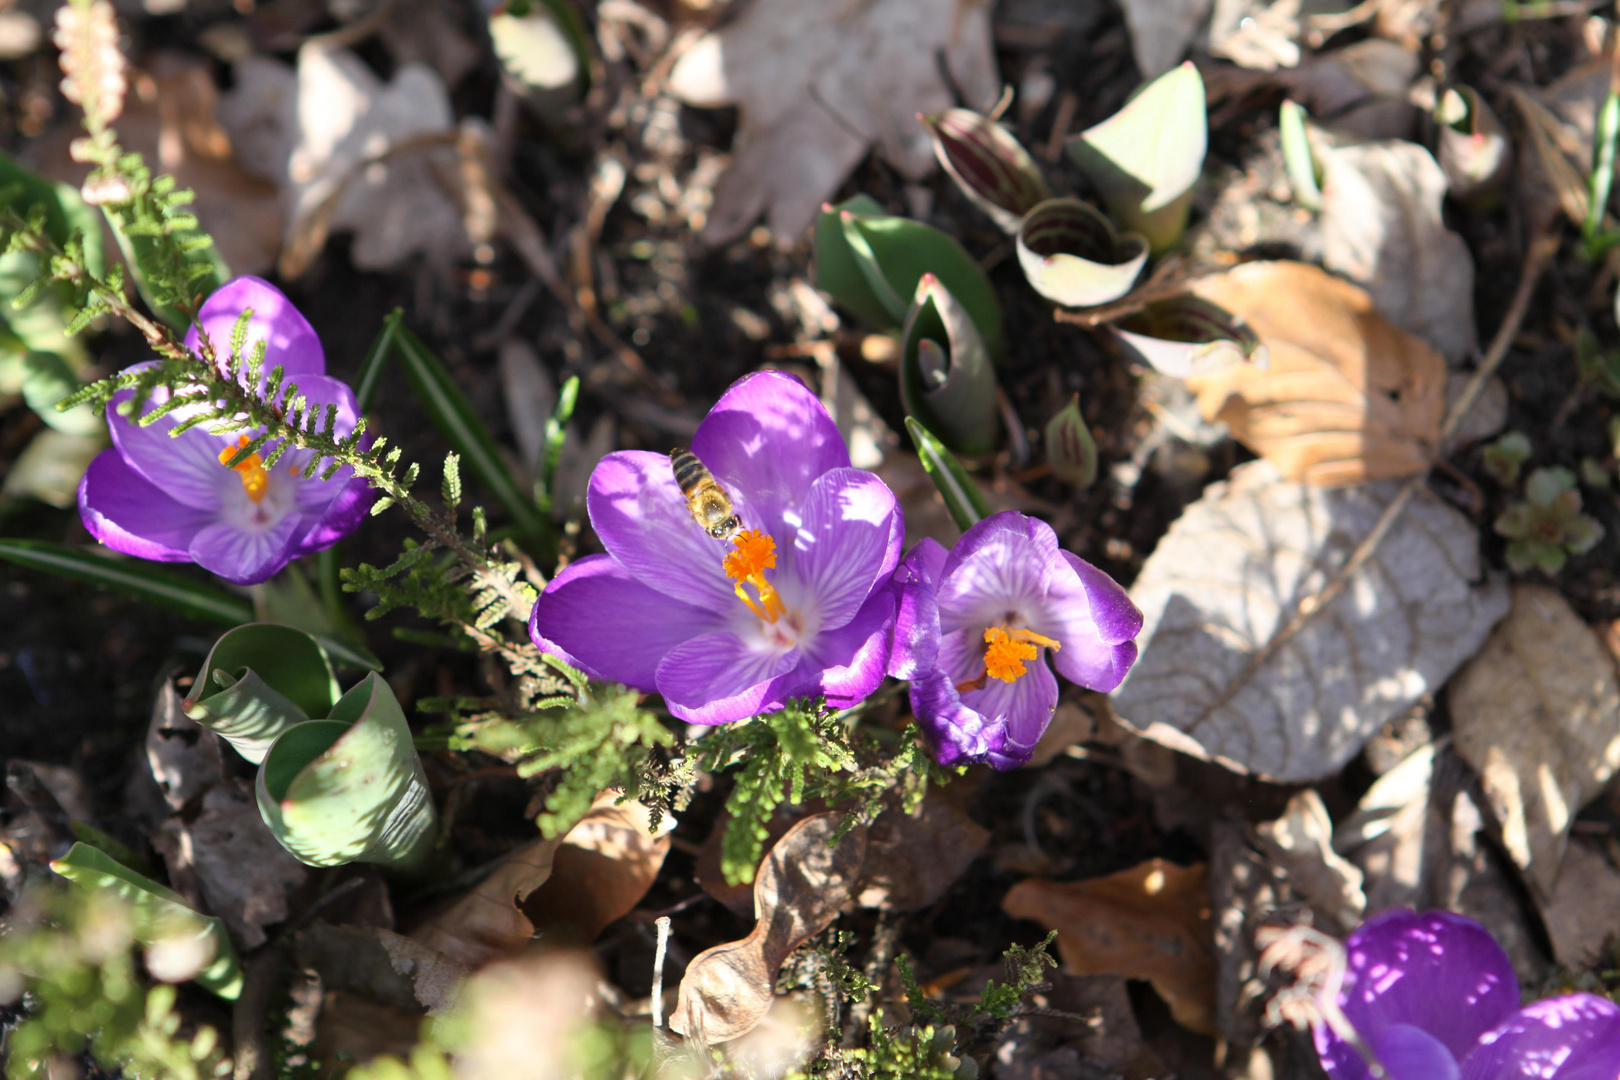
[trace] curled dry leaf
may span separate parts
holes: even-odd
[[[154,779],[171,809],[180,810],[210,787],[221,782],[224,776],[221,741],[217,735],[189,718],[182,709],[182,698],[171,681],[166,680],[157,695],[145,744],[147,760]]]
[[[1290,885],[1318,910],[1348,930],[1359,925],[1366,910],[1366,898],[1362,891],[1363,873],[1332,849],[1332,822],[1319,794],[1313,789],[1307,789],[1292,796],[1283,817],[1258,825],[1255,831],[1261,847],[1287,874]]]
[[[1324,266],[1366,287],[1375,308],[1396,325],[1435,346],[1451,363],[1459,363],[1474,353],[1477,343],[1473,306],[1474,262],[1463,238],[1445,227],[1441,208],[1449,182],[1427,148],[1397,139],[1329,149],[1323,162],[1321,222]]]
[[[748,1033],[765,1017],[772,1003],[775,978],[785,957],[794,949],[830,924],[859,878],[867,847],[866,829],[857,828],[835,845],[828,845],[846,815],[835,811],[810,816],[789,829],[772,849],[760,869],[753,890],[758,923],[747,937],[707,949],[691,961],[681,982],[678,1002],[668,1022],[677,1033],[708,1043],[726,1042]]]
[[[1511,610],[1478,655],[1460,671],[1449,692],[1456,751],[1478,772],[1491,810],[1501,826],[1503,846],[1543,897],[1553,894],[1570,826],[1576,813],[1599,792],[1620,765],[1620,688],[1613,662],[1602,643],[1555,589],[1521,585],[1513,590]]]
[[[570,938],[589,940],[608,922],[630,911],[652,883],[669,847],[668,835],[648,836],[646,810],[638,804],[615,805],[616,791],[600,794],[589,812],[565,836],[532,841],[509,854],[481,884],[413,931],[411,938],[471,968],[519,951],[539,932],[551,930],[550,918],[562,921]],[[665,833],[672,824],[665,818]]]
[[[379,1005],[406,1012],[425,1010],[437,1014],[446,1011],[454,1002],[471,969],[412,939],[383,928],[367,926],[332,926],[318,920],[299,932],[294,942],[294,956],[301,967],[316,971],[327,989],[362,995]]]
[[[1211,485],[1160,540],[1130,592],[1146,617],[1138,662],[1111,700],[1119,720],[1171,747],[1280,782],[1314,782],[1338,771],[1381,726],[1436,689],[1475,651],[1508,606],[1508,591],[1500,581],[1480,579],[1477,532],[1464,516],[1421,489],[1336,597],[1318,607],[1316,598],[1370,533],[1397,490],[1393,482],[1332,490],[1285,481],[1267,462],[1242,465],[1225,484]],[[1277,645],[1270,643],[1298,617],[1301,624]]]
[[[1170,1007],[1175,1020],[1192,1030],[1213,1034],[1216,972],[1211,938],[1208,874],[1205,864],[1185,868],[1156,858],[1127,870],[1101,878],[1063,884],[1034,878],[1016,884],[1003,901],[1003,909],[1016,918],[1030,918],[1057,932],[1064,972],[1076,975],[1113,975],[1149,980]]]
[[[970,107],[988,107],[999,87],[990,34],[991,5],[973,0],[872,0],[862,3],[805,3],[800,0],[754,0],[734,22],[698,41],[676,64],[670,78],[670,91],[689,104],[704,107],[741,104],[742,117],[733,164],[719,182],[704,235],[713,244],[736,238],[764,212],[778,239],[797,240],[873,144],[906,178],[921,179],[933,166],[932,138],[917,116],[938,113],[954,105],[952,81]]]
[[[1429,468],[1443,415],[1446,370],[1443,358],[1429,345],[1394,326],[1375,310],[1367,292],[1307,264],[1281,261],[1250,263],[1198,282],[1192,291],[1246,321],[1269,350],[1269,365],[1234,364],[1192,373],[1186,378],[1206,419],[1226,421],[1236,439],[1273,462],[1286,478],[1329,487],[1413,475]]]

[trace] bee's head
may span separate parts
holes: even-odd
[[[740,519],[735,515],[731,515],[719,523],[711,526],[707,530],[712,537],[718,540],[727,540],[740,526]]]

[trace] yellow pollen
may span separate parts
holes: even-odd
[[[269,473],[264,467],[262,457],[257,453],[252,453],[232,469],[239,475],[245,492],[254,503],[260,503],[267,493],[269,482]],[[251,441],[247,435],[241,435],[236,446],[223,449],[218,456],[219,463],[226,465],[243,448],[249,445]]]
[[[988,628],[983,635],[987,645],[985,656],[986,675],[1011,684],[1028,671],[1023,661],[1036,659],[1039,645],[1058,650],[1061,646],[1057,641],[1024,629],[1011,629],[1001,626]]]
[[[763,622],[774,623],[786,610],[777,592],[764,575],[764,570],[776,568],[776,545],[771,537],[757,530],[746,530],[733,537],[734,551],[726,556],[723,563],[724,570],[735,583],[734,592]],[[752,585],[758,597],[749,596],[744,585]]]

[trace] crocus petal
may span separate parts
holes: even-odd
[[[1620,1075],[1620,1006],[1594,995],[1582,993],[1533,1002],[1482,1038],[1480,1047],[1463,1063],[1463,1080],[1611,1080]]]
[[[947,557],[947,549],[931,538],[924,538],[905,557],[894,576],[894,587],[897,593],[897,607],[893,627],[888,674],[900,679],[916,679],[928,673],[936,664],[940,629],[935,583]]]
[[[235,440],[212,435],[200,427],[195,427],[174,438],[168,434],[176,422],[172,415],[143,427],[117,414],[116,410],[134,397],[134,391],[124,391],[114,396],[107,406],[107,420],[114,447],[127,463],[148,481],[179,503],[201,510],[217,510],[221,504],[221,489],[227,482],[238,483],[236,477],[220,463],[219,455],[222,450],[236,445]],[[154,395],[154,402],[167,395]]]
[[[1039,656],[1026,662],[1026,673],[1010,683],[988,678],[983,689],[969,691],[961,695],[963,703],[984,717],[988,728],[999,728],[1005,732],[996,748],[987,755],[986,762],[999,770],[1017,768],[1029,760],[1037,743],[1051,721],[1058,698],[1057,682],[1047,665]]]
[[[794,539],[792,571],[777,578],[787,607],[817,613],[823,630],[844,626],[861,609],[878,583],[895,571],[904,534],[894,494],[874,473],[844,467],[828,472],[815,480],[804,508],[803,522]]]
[[[81,481],[78,492],[80,512],[86,528],[101,543],[114,550],[140,558],[165,562],[190,561],[190,544],[199,531],[214,521],[211,513],[180,504],[135,472],[113,448],[101,452],[92,462]]]
[[[1009,510],[986,518],[967,530],[948,555],[936,589],[943,631],[997,625],[1006,622],[1006,612],[1023,608],[1036,613],[1054,566],[1062,566],[1056,535],[1046,523]]]
[[[198,321],[206,331],[221,366],[228,360],[236,321],[244,310],[253,310],[243,354],[244,361],[258,341],[266,341],[265,374],[276,365],[282,366],[287,377],[325,374],[324,353],[316,333],[305,318],[279,289],[260,278],[242,275],[224,284],[211,295],[199,311]],[[197,327],[193,324],[184,340],[187,348],[200,355],[200,338]]]
[[[257,584],[269,579],[290,561],[295,531],[301,521],[297,515],[290,514],[265,530],[244,530],[225,523],[211,524],[200,530],[190,544],[190,557],[200,566],[233,583],[241,585]]]
[[[1501,1023],[1518,1008],[1518,984],[1509,959],[1489,933],[1475,921],[1446,912],[1415,913],[1396,909],[1370,919],[1346,941],[1349,967],[1340,1001],[1345,1015],[1369,1045],[1378,1046],[1391,1024],[1409,1024],[1428,1032],[1461,1062],[1484,1033]],[[1369,1075],[1359,1053],[1321,1024],[1316,1029],[1316,1045],[1324,1067],[1333,1080],[1358,1080]]]
[[[941,670],[937,670],[911,683],[909,694],[912,710],[936,760],[946,768],[988,760],[992,753],[1000,750],[1006,729],[987,724],[984,717],[962,703],[950,677]]]
[[[791,540],[793,527],[801,520],[815,480],[830,470],[851,466],[842,436],[821,401],[796,377],[768,370],[743,377],[727,390],[694,433],[691,448],[722,485],[745,493],[759,520],[745,519],[745,526],[769,531],[783,547]]]
[[[593,528],[609,554],[643,584],[682,602],[711,611],[738,605],[732,585],[721,567],[730,547],[708,536],[692,519],[675,479],[668,456],[644,451],[618,451],[605,456],[591,474],[586,503]]]
[[[1052,657],[1058,672],[1070,681],[1094,691],[1107,692],[1117,687],[1137,658],[1137,647],[1133,639],[1142,627],[1143,616],[1122,588],[1107,575],[1069,552],[1059,551],[1062,561],[1049,579],[1047,595],[1034,629],[1062,644]]]
[[[671,650],[695,636],[718,628],[718,615],[680,602],[641,584],[608,555],[590,555],[570,564],[549,582],[530,613],[529,632],[537,647],[561,658],[598,679],[620,683],[648,692],[655,691],[658,665]]]
[[[883,587],[874,593],[851,620],[842,627],[816,635],[813,644],[802,648],[801,668],[818,680],[815,692],[824,696],[833,708],[849,708],[870,695],[882,681],[887,665],[895,597],[892,590]]]
[[[1456,1059],[1438,1040],[1421,1029],[1407,1024],[1392,1024],[1374,1051],[1392,1080],[1459,1080],[1460,1069]]]
[[[750,717],[778,706],[799,684],[790,677],[800,663],[800,652],[795,648],[780,652],[752,648],[728,630],[703,634],[673,648],[658,666],[655,683],[672,715],[691,723],[707,725],[721,724]]]

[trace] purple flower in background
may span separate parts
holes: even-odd
[[[1592,994],[1576,994],[1519,1005],[1519,986],[1508,957],[1481,924],[1452,913],[1395,910],[1368,920],[1345,942],[1349,965],[1338,998],[1338,1008],[1392,1080],[1608,1080],[1620,1076],[1620,1006]],[[1313,1029],[1320,1060],[1332,1080],[1363,1080],[1372,1074],[1360,1053],[1323,1022]]]
[[[984,762],[1002,770],[1026,763],[1050,721],[1058,699],[1058,684],[1043,658],[1049,648],[1057,671],[1075,684],[1103,692],[1116,687],[1138,655],[1134,639],[1142,625],[1142,614],[1116,582],[1088,563],[1059,548],[1056,535],[1048,524],[1012,511],[989,516],[969,529],[950,552],[926,539],[909,553],[896,577],[901,593],[890,674],[911,680],[911,706],[941,765]]]
[[[106,547],[141,558],[170,562],[191,561],[236,584],[255,584],[271,577],[293,559],[331,546],[356,528],[374,499],[368,485],[345,467],[328,480],[301,476],[311,454],[291,448],[269,469],[263,463],[273,443],[231,469],[225,463],[259,434],[253,431],[219,435],[199,424],[171,438],[170,432],[187,414],[180,408],[145,428],[116,412],[134,393],[126,390],[110,401],[106,412],[114,446],[94,459],[79,486],[79,505],[86,528]],[[252,310],[243,357],[259,342],[265,342],[264,373],[279,365],[314,410],[336,405],[335,435],[352,433],[357,421],[356,400],[347,384],[325,375],[324,352],[312,327],[279,290],[257,277],[238,277],[219,288],[202,307],[198,319],[223,365],[240,314]],[[195,325],[186,337],[187,348],[199,353],[200,336]],[[161,388],[151,396],[154,405],[167,400],[169,391]]]
[[[593,528],[608,553],[574,561],[549,583],[531,613],[530,633],[537,646],[598,678],[661,694],[672,714],[693,723],[719,725],[779,708],[791,697],[824,695],[833,706],[848,706],[871,694],[885,674],[895,599],[890,583],[904,534],[894,494],[873,474],[852,467],[840,433],[818,399],[792,376],[766,371],[738,380],[697,428],[690,449],[732,500],[742,528],[730,541],[715,539],[694,521],[667,454],[626,450],[606,456],[591,475],[586,504]]]

